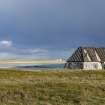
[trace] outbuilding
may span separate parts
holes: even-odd
[[[105,69],[105,48],[88,47],[79,47],[72,55],[66,62],[65,67],[65,68],[72,69],[78,69],[93,70],[98,70]]]

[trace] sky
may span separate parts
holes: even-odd
[[[0,0],[0,58],[27,58],[46,59],[59,58],[63,58],[65,59],[69,57],[77,47],[82,46],[87,46],[104,47],[105,45],[105,0]]]

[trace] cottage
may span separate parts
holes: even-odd
[[[67,61],[65,65],[65,68],[74,69],[78,69],[93,70],[98,70],[105,69],[105,48],[101,48],[89,47],[79,47]]]

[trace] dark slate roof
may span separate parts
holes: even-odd
[[[104,62],[105,62],[105,48],[101,48],[89,47],[79,47],[72,55],[67,61],[68,62],[101,62],[99,61]]]

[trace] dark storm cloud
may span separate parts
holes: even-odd
[[[7,40],[5,39],[11,40],[14,42],[14,46],[16,47],[27,48],[44,48],[50,50],[52,53],[52,50],[57,50],[55,55],[58,55],[57,52],[59,53],[59,50],[68,50],[72,48],[75,48],[79,46],[104,46],[105,44],[105,1],[103,0],[51,0],[2,0],[0,2],[0,15],[1,13],[0,22],[1,22],[0,27],[1,28],[0,33],[0,39],[3,40]]]

